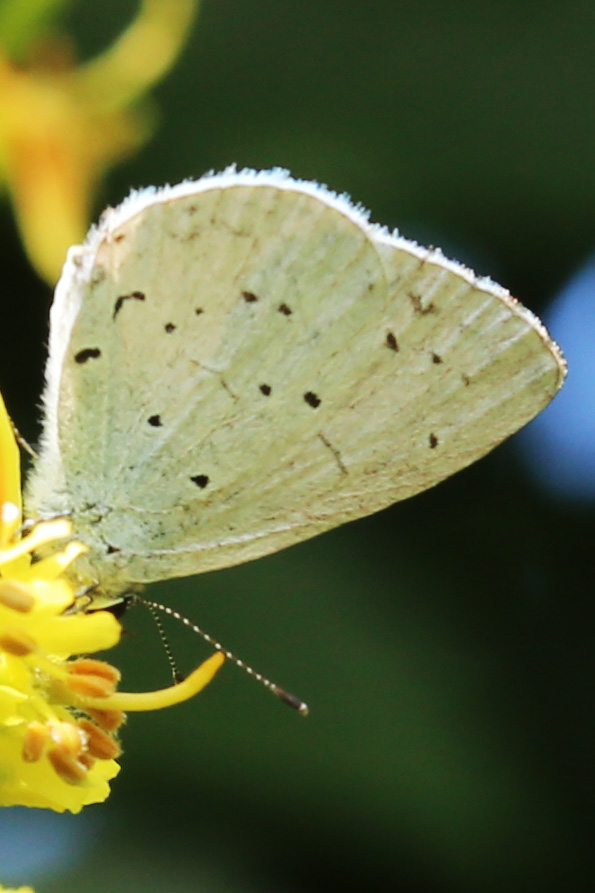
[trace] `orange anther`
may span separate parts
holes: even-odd
[[[89,720],[81,719],[78,724],[86,734],[88,738],[87,747],[89,753],[98,759],[116,759],[121,753],[121,749],[118,743],[106,732],[101,729]]]
[[[12,630],[5,629],[0,636],[0,648],[16,657],[23,657],[36,651],[38,647],[37,643],[32,637],[22,630],[17,628]]]
[[[25,585],[12,581],[4,580],[0,582],[0,603],[5,607],[12,609],[21,613],[27,613],[31,611],[35,604],[35,598]]]
[[[119,671],[109,663],[91,658],[80,658],[69,663],[68,667],[70,674],[81,675],[88,675],[103,678],[113,683],[114,687],[120,680],[121,675]]]
[[[104,677],[91,675],[71,675],[67,683],[72,692],[84,697],[95,698],[100,698],[109,697],[115,690],[115,683],[109,680]]]
[[[88,769],[82,761],[73,757],[57,747],[48,752],[48,757],[54,769],[60,778],[69,784],[75,785],[81,783],[85,779]]]
[[[49,735],[48,727],[44,724],[37,721],[33,721],[28,725],[24,735],[23,742],[22,755],[25,762],[35,762],[39,760],[43,754]]]
[[[108,732],[112,732],[118,729],[126,720],[126,714],[118,710],[102,710],[95,708],[87,708],[87,712],[98,725]]]

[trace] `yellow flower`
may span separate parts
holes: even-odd
[[[18,804],[78,812],[84,805],[104,800],[109,792],[108,782],[120,770],[114,758],[120,754],[113,733],[124,719],[120,715],[110,728],[106,722],[99,725],[68,708],[76,707],[78,690],[112,694],[118,679],[117,671],[109,665],[95,660],[78,661],[69,659],[73,653],[90,653],[116,645],[120,636],[120,626],[108,612],[63,614],[74,602],[71,586],[60,574],[82,552],[82,546],[70,541],[61,552],[37,562],[31,561],[34,550],[70,535],[70,524],[64,520],[40,524],[27,536],[12,546],[6,545],[5,522],[0,517],[0,538],[5,544],[0,553],[0,805]],[[15,513],[7,509],[13,503],[4,503],[4,511],[12,522]],[[83,663],[81,674],[76,666]]]
[[[168,70],[178,56],[198,5],[198,0],[142,0],[137,17],[113,45],[96,58],[76,67],[64,49],[64,42],[45,44],[43,56],[29,59],[26,68],[0,55],[0,180],[3,176],[12,198],[26,250],[38,273],[53,285],[57,279],[68,247],[82,241],[88,228],[91,204],[96,185],[109,167],[141,146],[153,130],[153,116],[144,95]]]
[[[28,886],[24,886],[17,888],[7,888],[1,885],[0,886],[0,893],[34,893],[34,889]]]
[[[84,656],[116,645],[122,628],[113,615],[105,610],[88,613],[78,608],[75,593],[64,573],[86,547],[72,539],[71,523],[63,519],[38,523],[24,536],[20,538],[21,513],[18,451],[6,411],[0,396],[0,805],[24,805],[79,812],[85,805],[105,800],[109,793],[109,782],[119,771],[120,747],[116,736],[128,710],[158,709],[187,699],[207,684],[223,662],[223,656],[217,652],[183,682],[159,692],[137,693],[116,692],[120,672],[111,664]],[[46,557],[35,558],[41,549]]]

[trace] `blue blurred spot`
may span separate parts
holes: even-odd
[[[1,881],[5,884],[31,884],[41,877],[45,878],[56,872],[64,871],[79,861],[92,842],[97,842],[99,824],[96,815],[57,814],[39,809],[29,809],[22,807],[2,808],[0,815],[0,863]]]
[[[595,257],[592,257],[563,288],[556,298],[545,320],[551,334],[560,345],[568,361],[569,371],[566,383],[551,405],[524,430],[518,440],[531,471],[542,487],[554,495],[568,500],[595,501]]]

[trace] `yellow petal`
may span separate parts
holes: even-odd
[[[0,394],[0,510],[2,514],[0,545],[7,542],[21,522],[20,456],[13,430],[2,396]],[[8,505],[15,506],[15,511],[7,511],[3,508]]]

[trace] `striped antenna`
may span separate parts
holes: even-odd
[[[308,715],[309,709],[306,703],[293,694],[282,688],[255,670],[227,649],[197,625],[176,610],[161,603],[150,600],[135,594],[129,597],[129,602],[144,605],[148,608],[156,620],[155,612],[161,612],[171,617],[190,629],[242,670],[278,697],[283,702],[297,711],[304,716]],[[157,624],[160,635],[165,644],[167,654],[175,681],[181,681],[160,623]]]

